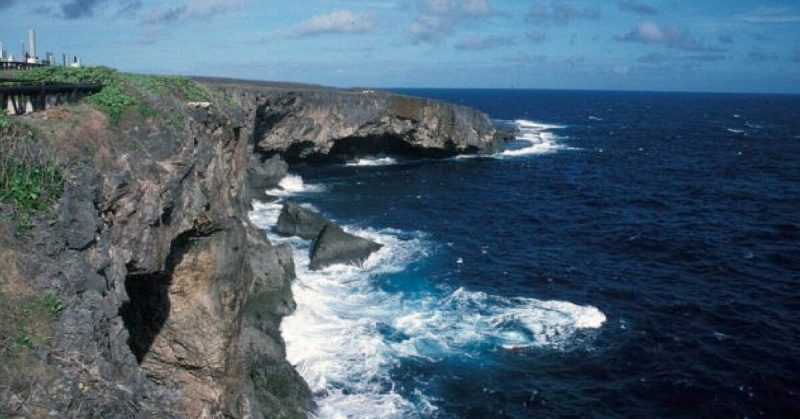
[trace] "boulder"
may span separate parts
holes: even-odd
[[[339,263],[361,266],[372,253],[382,248],[381,244],[347,233],[335,224],[329,223],[322,230],[313,246],[311,253],[310,269],[314,270],[318,270],[327,266]]]
[[[314,211],[303,208],[294,203],[286,202],[283,207],[277,223],[276,230],[279,235],[288,237],[293,236],[298,236],[304,239],[313,240],[317,238],[325,226],[331,222],[322,215]]]
[[[289,165],[281,159],[279,155],[275,155],[271,158],[262,162],[258,157],[251,157],[247,170],[247,183],[250,188],[263,192],[269,189],[276,187],[280,182],[288,173]]]

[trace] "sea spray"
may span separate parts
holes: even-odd
[[[410,266],[430,258],[438,246],[423,232],[343,226],[349,232],[381,243],[385,246],[369,258],[363,268],[336,264],[320,271],[308,270],[310,242],[297,238],[280,238],[271,233],[282,204],[256,202],[250,216],[252,221],[267,232],[271,241],[289,243],[294,249],[297,277],[292,287],[298,309],[284,320],[281,328],[287,347],[287,356],[316,394],[320,417],[357,417],[361,416],[402,417],[429,415],[436,409],[436,401],[422,390],[399,389],[392,372],[407,359],[434,362],[455,357],[474,357],[493,348],[512,350],[535,347],[557,349],[567,348],[576,332],[600,328],[607,319],[597,308],[558,301],[542,301],[524,297],[511,298],[470,291],[463,287],[453,289],[412,274],[408,279],[417,282],[414,293],[387,290],[381,286],[382,278],[401,273],[406,276]],[[284,187],[284,197],[310,191],[301,179],[293,178]],[[317,185],[314,190],[325,190]]]

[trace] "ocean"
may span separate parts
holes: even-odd
[[[472,106],[520,127],[521,137],[493,156],[407,161],[381,156],[339,166],[296,166],[273,194],[315,208],[353,232],[385,244],[362,268],[335,266],[316,273],[307,270],[310,242],[277,237],[273,232],[281,203],[258,202],[249,217],[274,241],[293,245],[298,277],[292,286],[298,309],[281,324],[289,359],[313,389],[321,418],[710,417],[800,417],[800,100],[799,96],[495,90],[401,90],[405,94],[429,97]]]

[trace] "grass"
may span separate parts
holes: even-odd
[[[126,111],[130,108],[137,108],[144,114],[148,109],[145,103],[132,92],[126,85],[126,76],[122,73],[107,67],[70,68],[50,66],[38,68],[20,73],[18,76],[34,82],[52,82],[90,84],[101,84],[103,87],[101,91],[86,98],[86,102],[107,113],[112,123],[117,124],[121,121]]]
[[[155,117],[163,114],[163,107],[166,98],[175,97],[183,101],[210,102],[220,102],[229,106],[236,103],[231,96],[225,93],[214,91],[186,77],[172,76],[154,76],[123,73],[107,67],[72,68],[58,67],[43,67],[23,72],[15,72],[14,77],[37,82],[94,83],[103,85],[102,91],[86,98],[85,102],[107,113],[112,123],[119,124],[129,109],[133,109],[146,117]]]
[[[52,338],[53,324],[57,319],[63,309],[61,301],[55,294],[49,293],[43,296],[31,297],[11,296],[0,291],[0,389],[22,394],[29,390],[32,383],[37,380],[45,380],[48,374],[47,367],[44,361],[38,357],[36,353],[37,349],[48,346]]]
[[[12,205],[15,209],[15,221],[19,230],[24,231],[31,227],[33,217],[39,212],[49,210],[52,204],[60,198],[63,189],[64,179],[63,173],[57,163],[46,154],[41,145],[32,134],[21,134],[8,127],[0,130],[0,202]]]
[[[185,77],[140,75],[124,73],[105,67],[76,68],[54,67],[42,67],[26,71],[3,72],[3,76],[34,82],[84,83],[103,85],[102,90],[85,98],[85,102],[107,114],[110,122],[114,125],[120,124],[131,110],[146,118],[156,118],[177,134],[183,131],[187,115],[185,102],[212,102],[221,107],[236,108],[236,101],[230,94],[209,88]],[[60,196],[63,188],[64,176],[54,159],[50,158],[38,141],[31,135],[19,135],[19,130],[8,116],[0,111],[0,202],[12,205],[15,209],[16,224],[21,232],[30,228],[34,216],[39,212],[48,210]],[[131,150],[138,150],[136,144],[130,141],[124,146]],[[132,123],[138,124],[142,122],[133,117]]]

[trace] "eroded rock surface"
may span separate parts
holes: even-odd
[[[61,107],[19,118],[36,132],[64,168],[66,177],[63,196],[51,213],[39,215],[30,231],[20,232],[7,218],[14,210],[0,205],[0,291],[7,294],[52,292],[59,300],[57,320],[52,328],[52,337],[35,356],[48,372],[26,384],[24,399],[0,383],[0,416],[41,417],[52,413],[59,417],[183,417],[301,418],[312,406],[310,390],[286,359],[279,322],[294,309],[290,284],[294,276],[294,263],[288,246],[273,246],[245,216],[250,200],[259,199],[287,173],[287,165],[275,153],[291,161],[344,160],[365,155],[443,156],[467,152],[490,152],[495,148],[494,130],[486,115],[463,107],[381,93],[366,93],[300,86],[208,82],[229,92],[235,104],[214,103],[202,107],[187,106],[186,97],[141,95],[158,111],[154,117],[128,112],[117,126],[101,112],[85,105]],[[315,240],[312,269],[334,263],[362,263],[381,245],[346,233],[333,224],[312,218],[294,226],[294,233]]]
[[[369,257],[373,253],[381,249],[383,245],[348,233],[344,231],[337,225],[329,223],[324,228],[315,242],[311,251],[310,269],[314,270],[318,270],[334,264],[349,264],[361,266]]]
[[[285,202],[279,216],[276,231],[280,235],[288,237],[293,236],[298,236],[307,240],[315,240],[326,225],[330,223],[328,219],[322,215],[314,211],[302,207],[292,202]]]
[[[19,268],[12,278],[2,277],[4,290],[23,285],[56,294],[63,305],[42,363],[53,368],[46,378],[35,378],[26,400],[0,390],[0,414],[38,417],[41,412],[58,412],[59,417],[304,417],[312,399],[306,384],[287,361],[279,328],[280,320],[294,308],[290,285],[295,273],[291,253],[284,247],[275,247],[246,218],[244,196],[247,170],[252,152],[252,122],[222,110],[185,110],[185,126],[179,134],[150,121],[132,120],[111,128],[103,114],[84,106],[48,111],[50,126],[26,117],[50,147],[76,148],[75,154],[60,153],[67,177],[62,198],[51,215],[41,215],[30,232],[17,239],[9,235],[0,240],[1,258]],[[91,140],[105,155],[87,159],[81,145]],[[65,126],[76,128],[74,135],[60,131]]]
[[[266,191],[276,186],[283,178],[287,176],[289,167],[287,163],[281,159],[279,155],[274,155],[270,158],[265,160],[257,155],[251,155],[247,170],[247,188],[246,192],[248,195],[244,200],[259,199],[267,199]]]
[[[496,151],[501,138],[496,137],[496,129],[487,115],[474,109],[438,101],[376,91],[345,90],[303,85],[293,85],[214,79],[202,79],[207,84],[223,87],[235,93],[256,112],[255,141],[256,152],[267,155],[279,154],[290,163],[301,162],[345,162],[363,157],[381,155],[407,157],[445,157],[461,154],[492,153]]]

